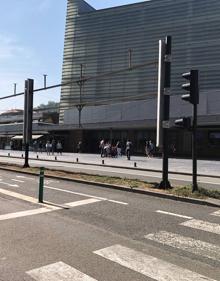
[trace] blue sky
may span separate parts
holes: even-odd
[[[35,81],[35,88],[43,87],[43,74],[48,74],[47,81],[48,85],[57,84],[61,82],[62,61],[64,40],[65,22],[67,0],[11,0],[9,1],[2,1],[0,13],[0,97],[13,94],[14,87],[14,83],[17,83],[17,92],[23,92],[25,78],[33,78]],[[109,7],[134,3],[143,1],[127,0],[87,0],[88,3],[97,9],[107,8]],[[41,103],[45,103],[49,100],[59,101],[60,89],[35,94],[34,101],[35,106]],[[0,113],[5,110],[13,108],[23,108],[23,97],[18,97],[0,102]]]

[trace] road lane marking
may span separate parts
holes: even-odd
[[[217,211],[212,213],[211,214],[211,215],[216,216],[220,216],[220,210]]]
[[[179,224],[185,226],[192,228],[198,229],[203,231],[212,232],[210,233],[220,234],[220,225],[215,223],[212,223],[205,221],[193,219]]]
[[[6,220],[23,217],[41,214],[59,210],[61,210],[64,208],[62,207],[48,205],[41,203],[37,203],[40,205],[44,206],[46,207],[31,210],[23,211],[13,213],[3,214],[5,215],[0,215],[0,221]],[[67,203],[63,205],[64,207],[73,208],[79,206],[87,205],[93,203],[99,202],[102,200],[94,199],[85,199],[83,200],[76,201],[68,203]]]
[[[154,257],[128,248],[120,245],[113,245],[113,246],[96,251],[94,253],[105,258],[121,265],[144,275],[148,277],[159,281],[163,281],[167,280],[172,281],[205,281],[203,280],[210,281],[218,281],[204,276],[197,273],[175,265]]]
[[[35,269],[26,272],[27,274],[37,281],[88,281],[97,281],[97,280],[87,275],[68,265],[61,261],[56,263],[48,265]]]
[[[13,197],[17,198],[18,199],[22,199],[20,200],[26,201],[32,203],[36,203],[34,204],[38,203],[38,200],[35,198],[25,195],[11,191],[3,189],[0,188],[0,193]]]
[[[144,237],[147,239],[152,240],[162,244],[170,246],[174,248],[180,249],[191,253],[205,257],[215,260],[220,261],[220,247],[213,244],[194,239],[189,237],[185,237],[174,233],[170,233],[165,231],[159,231],[161,232],[149,234]]]
[[[168,215],[173,216],[184,218],[188,219],[192,219],[193,217],[182,215],[174,213],[164,211],[160,210],[158,210],[155,212]]]
[[[18,212],[12,213],[1,215],[0,216],[0,221],[12,219],[17,218],[30,216],[35,215],[46,213],[61,209],[62,208],[56,207],[53,207],[49,208],[41,208],[30,210]]]
[[[12,187],[19,187],[19,185],[15,184],[10,184],[2,181],[2,179],[0,179],[0,184],[1,184]]]
[[[114,200],[109,199],[101,197],[89,195],[90,194],[79,193],[81,192],[76,192],[68,190],[52,187],[45,185],[44,187],[48,189],[59,191],[72,194],[76,195],[80,195],[81,196],[93,198],[98,199],[103,201],[107,201],[120,204],[124,205],[128,205],[128,203]]]
[[[24,181],[16,179],[10,179],[13,181],[17,182],[24,183]]]
[[[96,199],[90,198],[92,199],[88,199],[77,201],[64,204],[64,206],[73,207],[85,205],[98,202],[102,201],[103,200]]]
[[[35,178],[33,178],[25,176],[16,175],[17,178],[26,179],[30,180],[34,180],[35,182]]]

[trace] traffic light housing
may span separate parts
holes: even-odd
[[[190,129],[191,125],[191,118],[189,117],[185,117],[175,120],[175,126],[180,128],[189,129]]]
[[[189,102],[192,104],[199,104],[199,93],[198,76],[198,70],[190,70],[190,72],[182,74],[182,77],[189,81],[186,83],[182,84],[182,89],[183,89],[189,92],[188,93],[183,95],[182,95],[181,99]]]

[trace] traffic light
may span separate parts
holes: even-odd
[[[178,127],[186,129],[190,129],[191,125],[191,118],[189,117],[185,117],[175,120],[175,126]]]
[[[189,92],[189,93],[182,95],[181,99],[189,102],[191,102],[189,103],[196,105],[194,104],[199,104],[199,93],[198,76],[198,70],[190,70],[190,72],[182,74],[182,77],[188,80],[188,83],[186,83],[182,85],[182,89],[183,89]]]

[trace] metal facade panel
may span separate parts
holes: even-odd
[[[63,82],[79,79],[80,71],[80,64],[84,64],[84,75],[92,76],[106,72],[128,67],[128,49],[132,49],[132,63],[137,64],[147,61],[156,61],[158,56],[158,40],[168,35],[172,35],[173,46],[172,51],[173,55],[171,88],[173,96],[181,94],[181,85],[183,81],[180,74],[192,68],[198,68],[200,72],[200,90],[210,92],[220,88],[220,81],[219,77],[220,69],[220,0],[154,0],[136,4],[95,11],[82,0],[69,0],[68,3],[63,66]],[[155,65],[138,70],[121,74],[110,78],[87,82],[83,90],[82,102],[90,104],[109,100],[122,101],[130,97],[131,100],[139,97],[143,99],[156,97],[157,85],[157,70]],[[64,111],[79,102],[79,86],[75,83],[70,86],[63,86],[61,92],[61,104],[60,121],[63,121]],[[209,100],[209,114],[219,114],[218,106],[214,100]],[[184,112],[187,105],[177,102],[179,112]],[[199,112],[205,112],[207,96],[203,95],[205,99]],[[95,120],[103,118],[97,110]],[[152,109],[148,107],[147,111]]]

